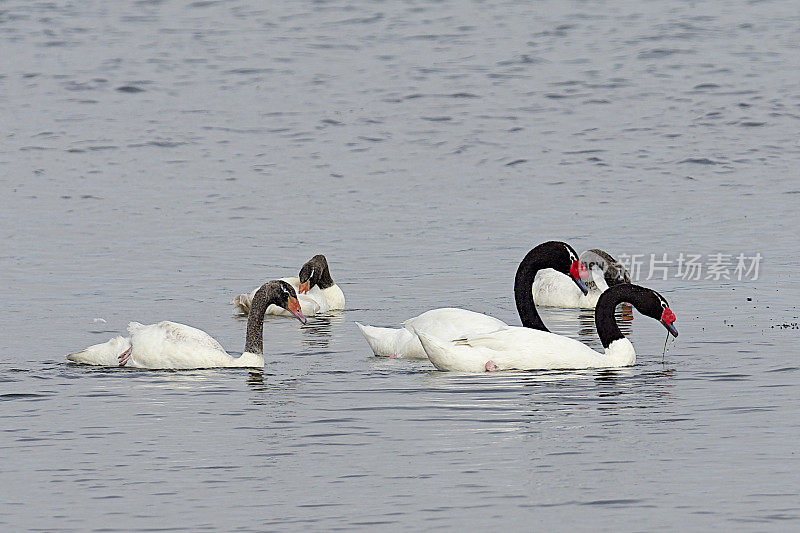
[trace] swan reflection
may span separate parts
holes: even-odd
[[[333,328],[344,322],[344,314],[340,312],[331,312],[324,315],[318,315],[309,320],[301,329],[303,335],[301,342],[304,346],[315,347],[328,347],[331,341],[333,334]]]

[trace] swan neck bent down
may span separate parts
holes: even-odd
[[[600,295],[595,310],[595,324],[603,347],[607,348],[616,340],[625,339],[616,321],[615,312],[616,306],[624,302],[630,303],[645,315],[643,307],[652,297],[652,291],[636,285],[626,284],[620,284],[609,288]]]
[[[246,338],[244,352],[248,352],[254,354],[263,354],[263,325],[265,312],[270,303],[267,297],[267,283],[257,290],[252,300],[248,316]]]
[[[516,306],[522,323],[522,326],[543,331],[549,331],[539,316],[535,306],[532,291],[532,286],[535,278],[538,271],[545,268],[552,268],[551,261],[541,253],[540,245],[530,251],[521,262],[516,272],[514,289]]]

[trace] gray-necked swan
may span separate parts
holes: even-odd
[[[238,358],[228,354],[216,340],[203,331],[183,324],[166,321],[148,325],[132,322],[128,326],[129,337],[118,336],[105,343],[94,345],[82,351],[67,355],[68,360],[77,363],[95,365],[158,369],[189,369],[223,367],[263,367],[263,324],[265,312],[269,305],[277,305],[294,315],[302,324],[306,322],[292,285],[276,279],[265,284],[256,291],[249,311],[244,352]]]

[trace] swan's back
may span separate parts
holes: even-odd
[[[329,310],[341,310],[345,308],[345,297],[340,287],[336,284],[335,284],[325,289],[322,289],[322,293],[326,299]]]
[[[183,324],[167,321],[163,321],[152,325],[145,325],[135,322],[129,323],[128,330],[133,344],[145,343],[155,341],[162,341],[205,349],[215,350],[225,352],[221,344],[207,333],[199,329]]]
[[[131,362],[126,366],[167,369],[181,369],[238,366],[235,358],[228,354],[220,344],[204,331],[183,324],[167,321],[163,321],[155,324],[143,325],[134,322],[129,325],[132,347]]]
[[[603,355],[576,340],[552,333],[523,327],[508,327],[495,332],[458,339],[450,342],[430,336],[420,335],[423,346],[433,364],[441,370],[476,372],[484,371],[487,362],[492,361],[499,370],[517,369],[524,370],[578,368],[589,368],[603,366]]]
[[[553,269],[543,269],[537,273],[532,286],[532,290],[534,301],[537,306],[575,306],[578,302],[578,295],[581,291],[567,276]]]
[[[451,340],[490,332],[507,327],[507,324],[500,320],[484,314],[458,308],[441,308],[428,311],[403,323],[405,328],[415,333],[422,332],[444,340]]]

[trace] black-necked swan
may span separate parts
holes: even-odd
[[[427,356],[414,331],[418,329],[429,332],[439,338],[450,339],[494,331],[508,326],[503,321],[487,315],[457,308],[441,308],[428,311],[406,321],[403,328],[384,328],[364,325],[356,323],[375,355],[401,358],[426,359]],[[536,273],[543,269],[552,269],[567,276],[582,291],[588,291],[583,281],[586,277],[586,271],[578,260],[578,256],[574,249],[566,243],[558,241],[550,241],[541,244],[529,251],[518,267],[515,278],[515,302],[523,327],[546,331],[547,329],[536,311],[531,289]]]
[[[327,261],[324,255],[320,254],[314,256],[301,267],[298,277],[290,277],[280,279],[293,286],[297,292],[303,315],[311,316],[332,311],[344,309],[345,299],[343,292],[331,277]],[[239,313],[244,315],[248,314],[255,289],[251,293],[238,295],[231,302]],[[272,305],[267,308],[266,314],[273,315],[292,316],[287,311],[279,306]]]
[[[476,372],[508,370],[576,369],[624,367],[635,364],[635,352],[632,344],[621,332],[616,322],[614,312],[617,305],[623,302],[628,302],[645,315],[660,321],[675,338],[679,334],[674,325],[675,317],[666,300],[654,290],[632,284],[620,284],[605,291],[600,297],[595,310],[595,322],[605,353],[600,353],[574,339],[548,332],[519,327],[507,327],[495,332],[452,340],[439,338],[434,331],[415,330],[428,357],[437,369],[445,371]]]
[[[67,355],[68,360],[77,363],[106,366],[123,366],[137,368],[164,369],[189,369],[223,367],[247,367],[252,368],[264,366],[263,347],[263,324],[265,312],[269,305],[277,305],[287,310],[304,324],[306,320],[300,309],[294,287],[278,279],[262,285],[255,293],[248,317],[245,347],[241,356],[235,357],[227,353],[215,339],[203,331],[186,325],[168,321],[147,325],[131,322],[128,327],[129,337],[118,336],[105,343],[94,345],[82,351]]]
[[[543,306],[569,308],[595,308],[600,295],[608,288],[622,283],[631,283],[630,275],[623,265],[606,252],[599,249],[591,249],[582,253],[579,259],[587,269],[589,274],[586,284],[589,291],[585,295],[574,285],[568,277],[561,273],[551,269],[547,269],[539,272],[533,284],[533,297],[536,305]]]

